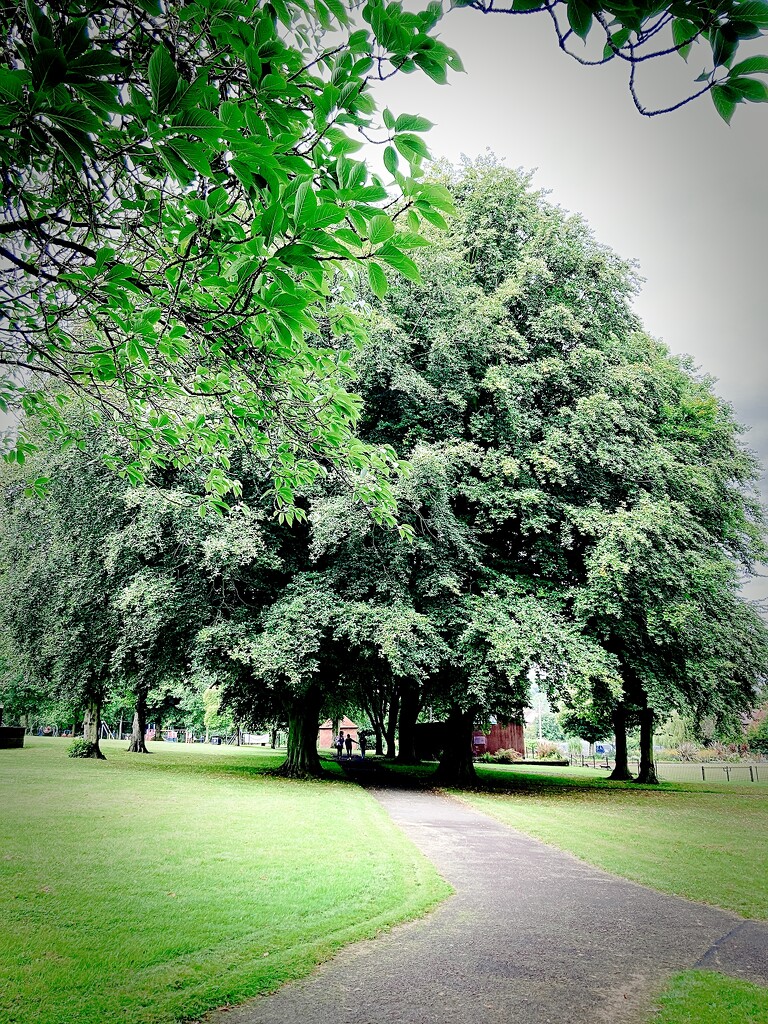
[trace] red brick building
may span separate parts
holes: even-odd
[[[319,749],[328,750],[334,749],[334,742],[335,734],[333,728],[333,722],[329,718],[319,726],[318,739],[317,745]],[[358,733],[358,726],[349,717],[345,716],[339,721],[338,730],[343,731],[345,736],[351,734],[353,741],[356,745]]]
[[[499,723],[492,725],[489,732],[485,734],[476,730],[473,736],[473,746],[475,754],[489,753],[493,754],[502,749],[513,749],[518,751],[521,755],[525,757],[525,748],[523,726],[518,723]]]

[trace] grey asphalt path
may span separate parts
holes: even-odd
[[[219,1011],[206,1018],[212,1024],[433,1024],[635,1024],[646,1019],[654,996],[670,974],[697,966],[735,974],[768,985],[768,925],[744,921],[734,914],[657,892],[610,875],[517,832],[458,801],[430,792],[370,789],[401,828],[453,886],[456,893],[424,919],[398,927],[376,939],[346,947],[307,978],[232,1009]]]

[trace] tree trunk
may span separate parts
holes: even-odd
[[[132,729],[128,750],[129,752],[140,753],[148,753],[145,740],[147,727],[146,706],[146,695],[143,693],[139,693],[136,698]]]
[[[396,749],[395,740],[397,728],[397,724],[400,702],[400,697],[399,688],[394,689],[390,705],[388,721],[385,733],[385,737],[387,746],[386,753],[386,757],[394,759],[396,754]]]
[[[445,729],[445,744],[434,780],[443,785],[464,785],[473,783],[477,778],[473,760],[472,737],[475,713],[474,709],[466,712],[454,707],[450,712]]]
[[[101,727],[100,704],[99,700],[92,700],[86,705],[83,726],[83,738],[94,745],[94,751],[92,757],[100,759],[105,759],[99,745]]]
[[[270,731],[270,744],[273,751],[277,746],[277,739],[278,731],[276,727],[272,727]]]
[[[289,710],[288,723],[287,757],[278,770],[278,774],[292,778],[316,777],[322,775],[323,771],[318,752],[317,745],[322,697],[318,691],[310,691]]]
[[[372,699],[365,703],[363,709],[367,713],[373,728],[375,739],[375,753],[380,756],[383,755],[383,736],[385,729],[384,713],[381,702],[377,702]]]
[[[397,763],[408,765],[417,765],[419,761],[416,750],[415,726],[419,715],[420,707],[418,688],[412,684],[402,686],[398,724],[398,750],[396,758]]]
[[[163,741],[162,730],[162,725],[159,720],[155,725],[155,741]]]
[[[626,726],[626,712],[623,705],[617,705],[612,714],[612,720],[614,728],[615,749],[615,766],[608,778],[614,781],[631,781],[632,777],[628,765],[627,737]]]
[[[659,780],[656,771],[653,755],[654,709],[644,706],[640,712],[640,767],[638,776],[634,781],[645,784],[658,784]]]

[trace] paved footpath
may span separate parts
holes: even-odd
[[[456,893],[425,918],[393,929],[376,939],[348,946],[306,979],[206,1019],[214,1024],[431,1024],[635,1024],[646,1020],[654,996],[669,975],[698,965],[768,984],[768,925],[744,920],[731,913],[657,892],[610,875],[528,837],[452,799],[435,793],[374,788],[369,791],[454,888]]]

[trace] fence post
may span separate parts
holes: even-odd
[[[750,776],[750,781],[754,783],[754,775],[753,768],[750,764],[749,768]]]
[[[705,781],[705,767],[702,763],[701,769],[702,775],[702,781]]]
[[[726,774],[726,778],[729,783],[730,779],[730,771],[729,766],[726,765],[724,771],[725,769]]]

